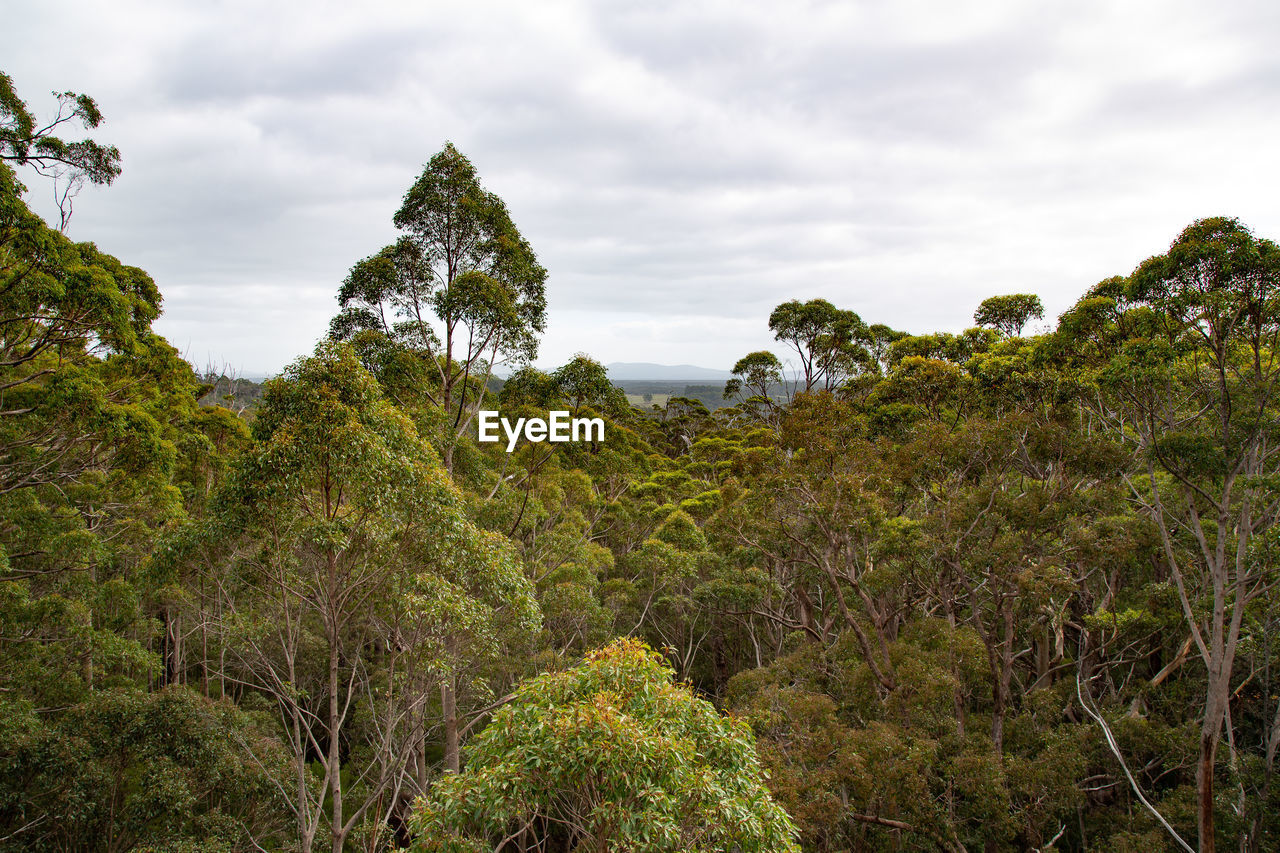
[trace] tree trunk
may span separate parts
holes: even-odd
[[[460,758],[459,731],[455,690],[452,675],[441,684],[442,713],[444,720],[444,756],[445,766],[448,771],[455,773],[460,771]]]
[[[339,619],[336,613],[331,612],[329,616],[328,717],[327,733],[329,738],[327,753],[328,768],[331,785],[331,833],[333,853],[342,853],[345,838],[342,793],[340,744],[341,713],[339,699],[340,664],[339,643]],[[328,566],[329,602],[335,601],[338,584],[337,554],[330,551],[327,557]]]
[[[426,729],[426,709],[420,709],[415,715],[415,733],[411,755],[414,776],[418,789],[418,793],[425,793],[428,787],[429,771],[426,755],[425,733]]]
[[[202,693],[206,698],[210,698],[209,685],[208,631],[209,620],[205,609],[207,602],[205,591],[205,575],[201,571],[200,578],[200,599],[201,657],[201,673]]]
[[[86,613],[86,624],[88,628],[86,635],[87,640],[86,647],[81,656],[80,662],[82,679],[87,689],[92,690],[94,686],[93,679],[93,634],[92,609]]]
[[[1200,853],[1215,853],[1213,796],[1214,788],[1214,758],[1216,750],[1216,738],[1208,734],[1202,734],[1196,778],[1198,799],[1197,815]]]
[[[1229,682],[1224,679],[1219,667],[1214,667],[1220,671],[1210,673],[1205,717],[1203,721],[1196,775],[1197,795],[1197,824],[1200,853],[1213,853],[1215,849],[1214,785],[1214,775],[1216,751],[1221,738],[1225,715],[1226,704],[1229,700]]]
[[[329,703],[328,714],[329,718],[328,733],[329,737],[328,756],[331,784],[331,807],[332,847],[333,853],[342,853],[344,839],[341,772],[340,755],[338,684],[339,680],[339,656],[336,640],[330,644],[329,669]]]
[[[175,614],[167,606],[164,611],[164,617],[166,637],[165,645],[166,649],[165,661],[166,679],[166,686],[178,685],[183,683],[183,661],[181,617],[180,612]]]

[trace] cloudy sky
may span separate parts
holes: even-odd
[[[3,69],[38,116],[50,113],[53,89],[91,93],[108,119],[96,137],[122,149],[124,173],[112,188],[88,188],[76,202],[70,233],[151,272],[166,298],[159,330],[200,366],[211,359],[250,374],[274,371],[314,346],[336,309],[334,293],[351,264],[395,239],[391,217],[425,162],[449,139],[471,159],[548,268],[549,325],[539,362],[550,367],[583,350],[603,361],[648,361],[728,368],[742,353],[770,346],[767,313],[782,300],[822,296],[873,321],[916,332],[964,329],[980,299],[1002,292],[1038,292],[1054,317],[1094,283],[1159,252],[1194,218],[1236,215],[1262,236],[1280,238],[1276,157],[1280,128],[1280,3],[1258,2],[973,2],[900,0],[749,3],[742,0],[339,3],[202,2],[197,4],[42,0],[6,9]],[[50,212],[47,184],[28,176],[32,205]]]

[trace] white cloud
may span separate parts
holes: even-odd
[[[1273,4],[932,2],[776,4],[693,0],[666,4],[529,3],[279,4],[32,3],[9,15],[6,70],[38,113],[49,107],[48,89],[78,89],[95,95],[109,120],[98,135],[124,151],[125,173],[115,187],[83,194],[71,232],[153,273],[167,298],[159,328],[200,362],[208,354],[251,371],[275,369],[311,348],[336,306],[332,296],[350,264],[394,238],[390,217],[424,162],[449,138],[476,163],[551,272],[546,364],[584,350],[604,360],[687,362],[722,367],[769,342],[766,315],[781,300],[824,296],[873,320],[917,331],[964,328],[977,302],[992,293],[1035,290],[1056,313],[1102,277],[1126,272],[1200,215],[1237,214],[1264,236],[1280,237],[1280,201],[1269,189],[1280,114],[1280,63],[1267,39],[1280,20]],[[44,190],[31,179],[33,201],[48,208]]]

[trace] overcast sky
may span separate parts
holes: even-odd
[[[916,332],[963,329],[986,295],[1037,292],[1054,318],[1099,279],[1126,273],[1200,216],[1236,215],[1263,237],[1280,238],[1276,153],[1280,136],[1280,2],[1254,2],[772,2],[407,2],[398,4],[61,2],[44,0],[6,8],[3,69],[38,116],[51,113],[53,89],[91,93],[108,119],[96,136],[122,150],[124,173],[111,188],[89,188],[78,198],[70,232],[153,274],[166,300],[158,328],[195,363],[225,362],[246,373],[271,372],[312,349],[337,308],[334,294],[350,265],[395,239],[391,216],[425,163],[449,139],[470,158],[548,269],[549,324],[538,362],[552,367],[582,350],[603,361],[648,361],[728,368],[745,352],[771,346],[766,316],[782,300],[822,296],[873,321]],[[48,184],[27,175],[32,205],[48,213]]]

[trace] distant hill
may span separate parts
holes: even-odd
[[[612,381],[627,380],[726,380],[732,376],[729,371],[712,369],[690,365],[666,365],[651,363],[625,363],[615,362],[605,366],[609,376]]]

